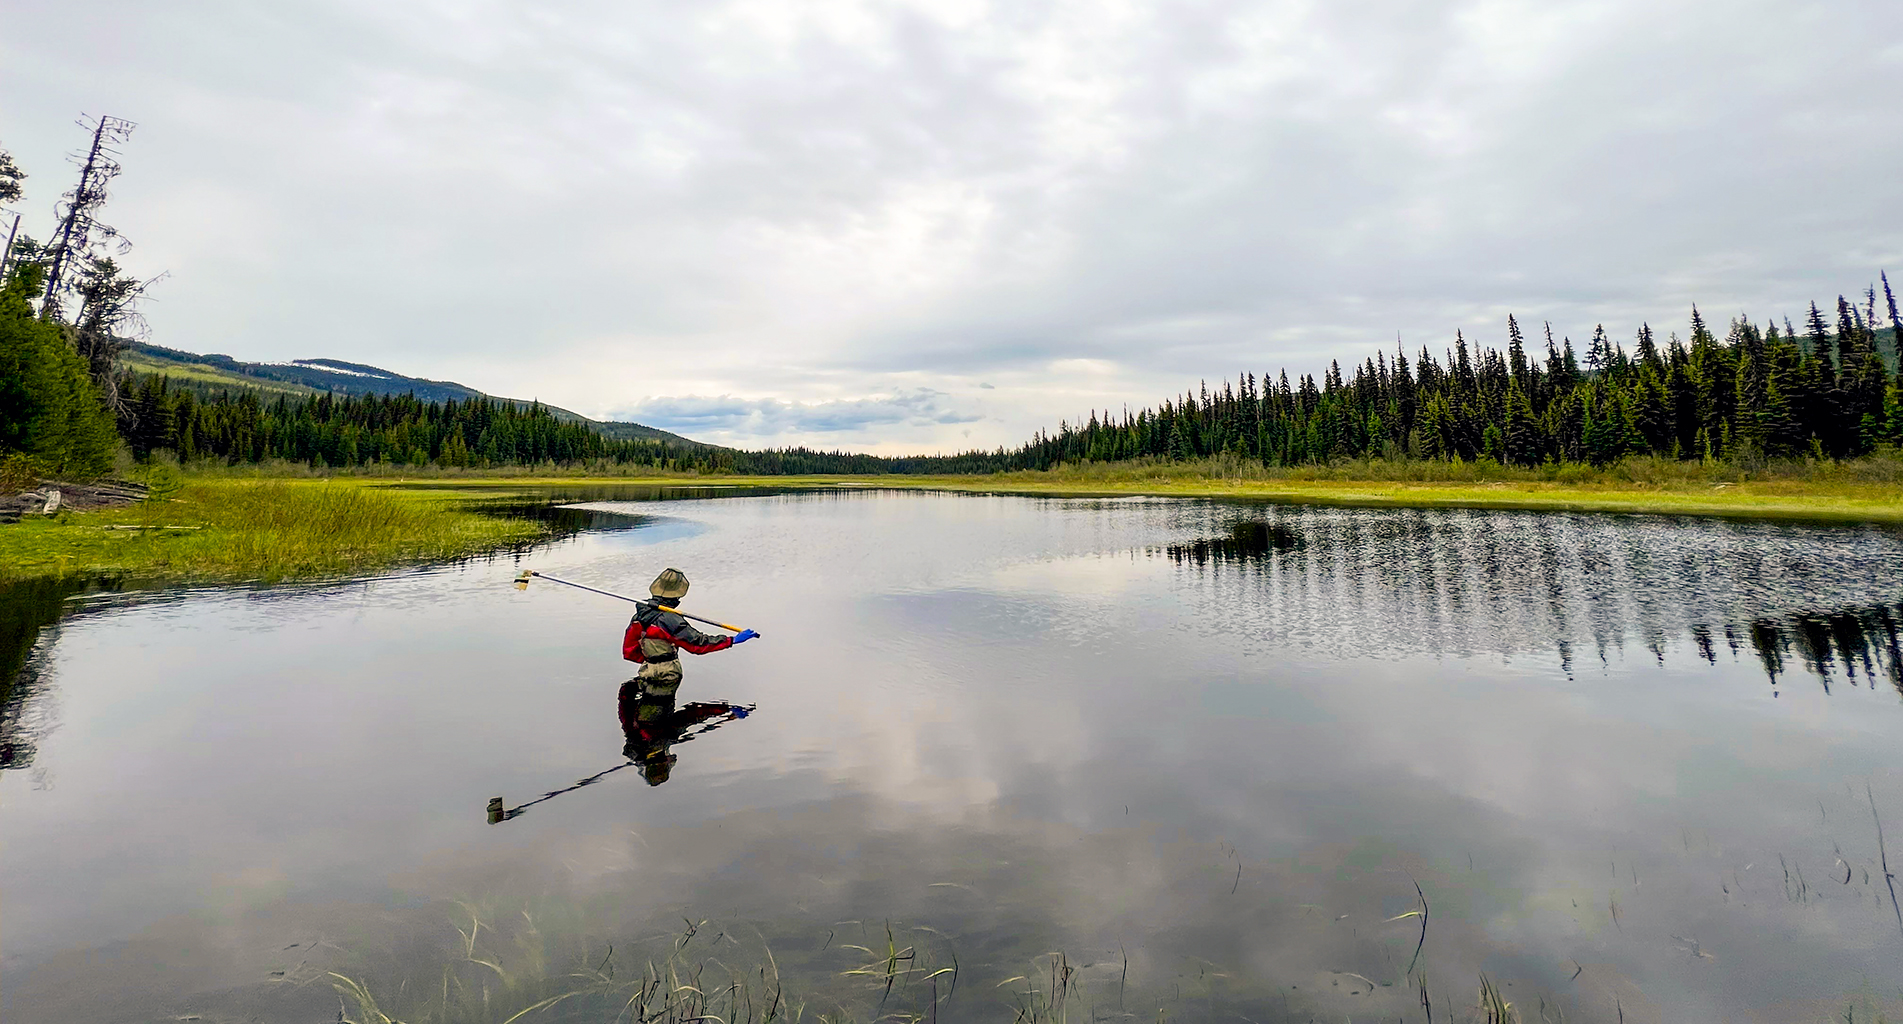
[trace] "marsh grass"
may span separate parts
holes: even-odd
[[[1720,484],[1903,485],[1903,456],[1893,449],[1848,461],[1741,459],[1685,462],[1653,456],[1633,456],[1604,467],[1573,463],[1552,463],[1531,467],[1507,466],[1489,459],[1459,461],[1365,458],[1297,466],[1269,466],[1233,454],[1192,461],[1141,459],[1110,463],[1089,462],[1064,464],[1049,470],[1008,472],[969,479],[1030,483],[1183,484],[1203,482],[1264,483],[1551,484],[1580,487],[1708,487]]]
[[[1541,511],[1594,511],[1889,522],[1903,522],[1903,456],[1888,449],[1866,458],[1841,462],[1741,460],[1694,462],[1635,456],[1606,467],[1558,463],[1523,469],[1497,463],[1367,459],[1297,467],[1271,467],[1234,455],[1184,462],[1144,459],[1123,462],[1065,464],[1049,470],[959,475],[793,476],[779,477],[605,472],[532,467],[508,474],[461,471],[417,475],[439,488],[571,486],[587,482],[609,485],[717,483],[730,486],[883,488],[1059,496],[1151,495],[1181,497],[1226,497],[1352,507],[1466,508]]]
[[[787,997],[772,950],[762,941],[753,949],[722,931],[709,938],[705,922],[687,921],[682,932],[633,944],[649,948],[645,954],[607,945],[597,948],[553,938],[526,912],[506,930],[484,924],[477,910],[463,904],[469,927],[455,925],[458,939],[436,975],[382,979],[381,987],[362,973],[331,972],[328,976],[340,999],[339,1020],[345,1024],[515,1024],[520,1021],[566,1024],[583,1021],[634,1024],[685,1024],[696,1021],[719,1021],[725,1024],[772,1024],[806,1019],[806,1005]],[[733,964],[743,956],[755,961],[744,969]]]
[[[841,944],[840,948],[862,952],[873,959],[864,966],[840,972],[842,978],[864,978],[880,989],[879,1010],[882,1014],[897,987],[902,996],[914,983],[929,988],[930,1010],[933,1017],[940,1002],[938,983],[941,978],[947,979],[944,998],[948,999],[955,993],[958,969],[955,951],[950,952],[951,965],[934,969],[924,962],[918,945],[901,945],[894,933],[891,922],[884,923],[884,946],[880,949],[854,944]],[[900,1018],[921,1019],[916,1015],[899,1014]],[[938,934],[930,929],[917,929],[932,934]]]
[[[1141,494],[1186,497],[1231,497],[1352,507],[1399,507],[1628,512],[1863,521],[1903,521],[1903,459],[1887,452],[1851,462],[1701,463],[1632,457],[1605,469],[1574,465],[1553,465],[1524,469],[1485,461],[1470,463],[1371,460],[1345,461],[1325,466],[1269,467],[1233,456],[1186,463],[1145,461],[1067,465],[1046,471],[958,477],[878,477],[878,485],[976,492],[1070,495]]]
[[[587,906],[565,899],[542,899],[533,912],[519,910],[492,920],[496,905],[459,903],[430,927],[441,939],[365,957],[314,979],[336,991],[341,1024],[755,1024],[786,1022],[935,1024],[943,1018],[1041,1024],[1190,1020],[1306,1021],[1344,1018],[1278,982],[1202,960],[1194,971],[1178,971],[1162,985],[1131,983],[1127,956],[1082,963],[1063,951],[960,967],[948,936],[926,927],[844,920],[830,929],[784,933],[770,943],[759,930],[684,919],[672,930],[612,944],[588,937],[601,923]],[[1452,1021],[1461,1024],[1562,1024],[1571,1019],[1612,1022],[1629,1018],[1633,1009],[1611,998],[1595,1006],[1574,992],[1527,993],[1510,1003],[1506,985],[1483,972],[1465,1000],[1430,997],[1425,969],[1393,980],[1394,1002],[1364,1006],[1347,1019]],[[1882,999],[1866,990],[1834,1004],[1818,1003],[1787,1019],[1876,1022],[1886,1020]],[[1372,994],[1391,987],[1358,975],[1331,971],[1361,980]],[[859,944],[833,941],[841,928],[864,936]],[[1404,1014],[1400,1001],[1418,1002],[1419,1011]]]
[[[985,474],[753,476],[594,462],[476,468],[379,464],[355,467],[326,468],[284,461],[228,466],[221,462],[193,462],[187,469],[197,479],[364,479],[388,481],[423,480],[446,482],[562,482],[578,480],[683,482],[697,480],[744,481],[756,484],[877,481],[903,486],[906,481],[981,481],[1006,484],[1097,484],[1106,485],[1276,482],[1299,483],[1549,484],[1584,487],[1709,487],[1716,484],[1857,485],[1903,486],[1903,451],[1885,446],[1873,454],[1852,460],[1770,459],[1753,456],[1712,460],[1676,460],[1653,455],[1627,457],[1603,467],[1579,463],[1548,463],[1532,467],[1507,466],[1487,458],[1471,461],[1364,458],[1295,466],[1272,466],[1232,453],[1181,461],[1146,457],[1119,462],[1067,462],[1046,470],[1021,470]]]
[[[0,579],[71,575],[148,577],[178,580],[279,580],[320,578],[399,565],[458,558],[531,542],[545,535],[544,527],[531,521],[480,515],[454,494],[370,486],[352,481],[187,478],[172,496],[121,509],[67,514],[48,521],[27,521],[0,529]]]
[[[1035,1024],[1077,1021],[1197,1019],[1208,1000],[1180,988],[1163,1002],[1125,1003],[1126,962],[1078,964],[1062,951],[1034,957],[1005,979],[967,990],[955,950],[946,936],[928,927],[852,921],[840,922],[824,936],[804,933],[775,940],[780,947],[804,948],[782,974],[782,956],[760,931],[684,919],[673,932],[612,944],[585,938],[587,911],[559,900],[534,915],[519,911],[492,924],[488,909],[458,902],[441,944],[422,955],[356,955],[357,966],[344,965],[321,977],[338,994],[343,1024],[688,1024],[695,1021],[747,1024],[786,1022],[937,1024],[941,1016]],[[869,941],[859,945],[832,941],[839,927],[865,932]],[[1209,972],[1210,985],[1229,975]]]
[[[1519,1017],[1511,1003],[1507,1002],[1498,989],[1485,974],[1480,974],[1478,998],[1480,1012],[1487,1024],[1517,1024]]]

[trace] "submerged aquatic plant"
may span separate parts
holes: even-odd
[[[1507,1002],[1497,988],[1485,974],[1481,974],[1478,997],[1481,1011],[1487,1024],[1517,1024],[1519,1018],[1511,1003]]]
[[[952,965],[933,970],[927,965],[922,964],[919,950],[913,946],[899,947],[890,922],[884,925],[885,943],[882,952],[860,945],[842,944],[841,948],[861,951],[876,958],[865,966],[842,972],[842,977],[865,977],[883,985],[879,1008],[883,1009],[897,985],[902,988],[915,983],[931,985],[931,1007],[934,1017],[939,1001],[936,985],[937,979],[949,976],[946,999],[955,991],[958,970],[955,950],[950,952]]]
[[[806,1004],[787,995],[772,950],[761,942],[759,965],[742,970],[716,956],[714,948],[726,934],[694,946],[707,922],[687,922],[684,931],[666,938],[665,952],[630,962],[610,944],[598,953],[583,946],[562,956],[550,950],[550,940],[526,912],[512,942],[492,949],[483,938],[501,939],[499,929],[485,926],[478,911],[464,903],[471,924],[456,928],[460,941],[435,984],[413,984],[406,978],[393,984],[400,1009],[388,1010],[365,979],[331,971],[332,984],[340,998],[339,1021],[343,1024],[515,1024],[519,1021],[558,1022],[624,1022],[628,1024],[686,1024],[697,1021],[718,1021],[724,1024],[772,1024],[805,1019]]]

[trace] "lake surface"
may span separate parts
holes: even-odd
[[[1882,864],[1903,865],[1903,536],[1891,529],[1661,517],[1345,509],[1169,499],[1045,499],[869,491],[782,492],[705,489],[562,492],[570,536],[524,554],[317,586],[77,594],[55,587],[1,594],[0,669],[19,675],[1,719],[0,1012],[7,1021],[336,1020],[333,971],[364,981],[393,1015],[438,985],[503,999],[503,978],[618,963],[622,979],[670,956],[752,1000],[773,971],[807,1016],[937,1012],[945,1020],[1008,1019],[1016,1007],[1086,1019],[1423,1020],[1421,976],[1439,1021],[1471,1015],[1483,974],[1531,1021],[1817,1020],[1903,1011],[1903,923]],[[761,640],[687,662],[676,708],[647,708],[660,736],[631,747],[620,716],[622,603],[545,582],[510,587],[522,567],[636,594],[670,564],[694,580],[685,608],[761,630]],[[530,1019],[612,1019],[580,997]]]

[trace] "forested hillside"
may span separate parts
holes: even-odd
[[[983,472],[996,458],[985,454],[967,459],[893,459],[798,449],[764,452],[748,452],[651,440],[607,437],[594,423],[557,418],[548,407],[486,397],[433,403],[411,395],[265,395],[250,389],[222,390],[201,399],[197,389],[176,387],[164,376],[129,377],[121,386],[128,399],[119,417],[119,428],[135,456],[143,459],[158,451],[170,451],[183,460],[214,459],[234,464],[281,460],[321,467],[349,467],[373,464],[475,467],[550,464],[571,466],[590,463],[675,470],[777,474],[807,473],[950,472],[955,464]]]
[[[253,389],[269,395],[411,395],[427,402],[466,402],[485,399],[526,408],[534,401],[494,396],[456,382],[411,377],[371,365],[332,359],[307,359],[281,363],[244,362],[222,354],[199,354],[136,341],[127,344],[120,358],[120,367],[140,377],[156,375],[166,377],[170,387],[194,391],[201,399],[233,389]],[[542,405],[558,420],[588,424],[611,439],[650,440],[691,447],[701,443],[639,423],[598,421],[556,406]]]
[[[154,451],[169,450],[183,460],[212,458],[235,464],[282,460],[336,468],[377,463],[400,465],[491,466],[546,463],[569,464],[599,460],[669,466],[671,454],[690,450],[661,441],[612,440],[584,421],[558,419],[547,407],[484,397],[432,403],[411,394],[266,396],[249,389],[221,392],[203,400],[191,389],[174,388],[166,377],[148,376],[124,385],[130,398],[120,416],[119,428],[137,458],[148,458]]]

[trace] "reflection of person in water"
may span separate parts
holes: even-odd
[[[684,617],[673,610],[687,594],[690,583],[679,569],[667,568],[650,584],[651,601],[640,602],[624,636],[623,653],[626,660],[643,664],[639,676],[650,692],[672,694],[681,681],[680,650],[699,655],[724,650],[753,638],[758,634],[751,630],[743,630],[731,637],[705,634],[694,628]]]
[[[617,708],[626,739],[623,762],[510,809],[501,796],[493,797],[485,808],[490,825],[517,818],[532,807],[596,783],[629,767],[635,767],[651,786],[667,781],[677,758],[670,749],[735,720],[748,718],[755,707],[721,702],[693,702],[677,709],[672,686],[659,693],[638,677],[621,684]]]
[[[677,756],[670,751],[674,744],[684,742],[725,722],[746,717],[753,708],[719,702],[692,702],[676,708],[674,686],[651,687],[645,679],[638,677],[623,684],[618,697],[619,716],[626,740],[623,753],[638,769],[650,786],[657,786],[668,780]]]

